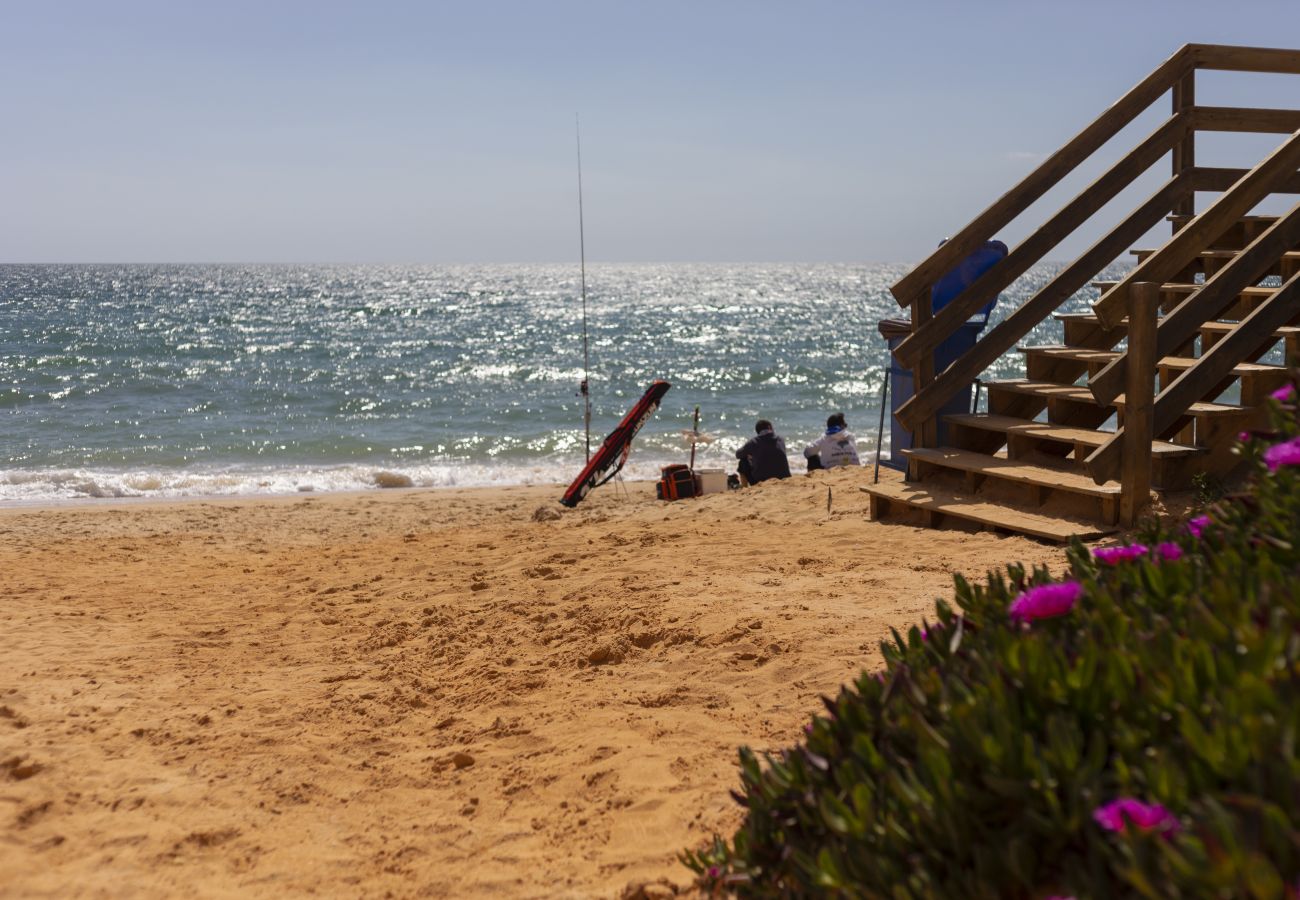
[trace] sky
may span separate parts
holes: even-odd
[[[569,262],[578,256],[575,115],[581,120],[587,260],[591,262],[906,262],[917,260],[1013,185],[1185,42],[1300,46],[1300,38],[1277,25],[1296,21],[1296,0],[1217,0],[906,2],[676,2],[329,2],[0,2],[0,262],[237,262],[446,263]],[[1300,77],[1210,74],[1197,84],[1200,101],[1300,107]],[[1202,164],[1253,165],[1279,138],[1206,139]],[[1014,243],[1102,168],[1087,167],[1001,236]],[[1162,106],[1102,151],[1115,160],[1168,113]],[[1153,173],[1116,202],[1121,215],[1153,190],[1163,173]],[[1095,226],[1058,248],[1056,258],[1071,258],[1097,234]]]

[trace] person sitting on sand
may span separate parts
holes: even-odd
[[[784,440],[775,434],[772,423],[765,419],[759,419],[755,426],[756,435],[735,452],[739,462],[737,468],[744,484],[754,484],[773,478],[787,478],[791,475]]]
[[[826,434],[806,446],[803,452],[808,461],[809,472],[819,468],[827,469],[841,466],[860,465],[854,437],[847,429],[846,419],[843,413],[837,412],[828,417]]]

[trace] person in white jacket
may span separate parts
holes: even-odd
[[[860,465],[854,437],[847,429],[846,419],[843,413],[836,412],[827,419],[827,429],[825,434],[805,447],[803,452],[808,461],[809,470]]]

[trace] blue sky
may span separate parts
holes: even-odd
[[[577,256],[574,113],[582,118],[588,259],[598,261],[913,261],[998,196],[1185,41],[1278,45],[1279,23],[1296,21],[1295,1],[1269,2],[1177,2],[694,2],[299,3],[0,3],[0,104],[6,124],[0,146],[0,261],[566,262]],[[1300,77],[1205,76],[1202,99],[1300,106]],[[1203,159],[1252,164],[1275,138],[1207,143]],[[1154,175],[1117,203],[1131,208],[1156,183]],[[1125,135],[1128,148],[1158,120],[1150,116]],[[1059,192],[1036,211],[1040,219],[1065,197]],[[1014,242],[1032,222],[1026,221],[1003,236]],[[1055,255],[1078,251],[1086,233]]]

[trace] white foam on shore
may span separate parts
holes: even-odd
[[[160,499],[213,496],[262,496],[366,490],[397,486],[433,488],[503,486],[546,484],[568,485],[582,469],[581,459],[530,463],[350,464],[337,466],[262,468],[247,467],[138,470],[80,469],[0,469],[0,505],[28,505],[102,498],[149,498]],[[660,466],[682,460],[633,459],[625,467],[622,474],[626,480],[658,479]]]
[[[529,462],[385,464],[375,463],[331,466],[229,467],[118,470],[91,468],[61,469],[0,469],[0,507],[119,498],[160,499],[203,497],[267,496],[383,489],[397,487],[436,488],[542,485],[569,485],[584,467],[581,457]],[[663,465],[685,463],[686,459],[634,454],[621,473],[625,481],[657,480]],[[715,447],[697,457],[696,467],[735,471],[734,459],[729,459]],[[790,456],[791,472],[803,471],[805,464],[802,457]],[[863,453],[864,464],[869,465],[875,454]]]

